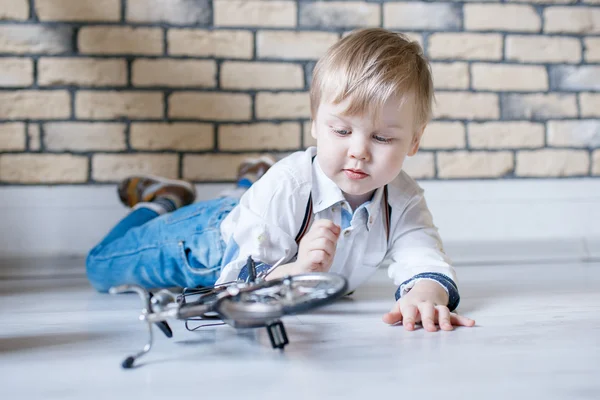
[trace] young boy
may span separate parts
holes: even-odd
[[[241,165],[238,192],[214,200],[191,204],[195,198],[194,187],[190,183],[149,177],[134,177],[123,181],[119,187],[120,200],[134,208],[87,257],[88,277],[95,288],[104,292],[114,285],[128,283],[151,287],[213,285],[247,278],[246,261],[248,255],[259,261],[257,271],[267,270],[277,262],[284,262],[270,274],[269,278],[319,271],[328,271],[345,275],[351,291],[366,281],[383,261],[389,262],[388,274],[398,286],[395,307],[382,318],[388,324],[400,322],[410,331],[418,321],[429,331],[453,329],[453,325],[473,326],[475,321],[451,312],[458,305],[459,297],[454,271],[446,255],[420,188],[402,169],[405,157],[416,153],[432,108],[433,86],[428,64],[419,45],[399,35],[376,27],[355,31],[336,43],[316,65],[310,92],[312,120],[311,132],[318,146],[291,155],[276,163],[266,157]]]

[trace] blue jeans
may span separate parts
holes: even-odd
[[[87,275],[93,287],[99,291],[106,292],[112,286],[123,284],[136,284],[147,288],[170,287],[176,286],[183,287],[212,286],[219,277],[225,245],[220,235],[220,223],[238,203],[238,198],[223,197],[213,200],[195,203],[160,216],[155,211],[145,208],[135,209],[116,225],[101,242],[89,252],[86,262]]]

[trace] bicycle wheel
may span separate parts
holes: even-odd
[[[216,311],[223,316],[223,320],[235,327],[253,327],[262,326],[285,315],[301,313],[330,303],[344,294],[347,287],[347,281],[343,276],[331,273],[311,273],[272,280],[244,288],[235,296],[225,298],[216,305]]]

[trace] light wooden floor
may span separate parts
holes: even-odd
[[[503,399],[600,399],[600,263],[571,263],[458,267],[462,297],[460,312],[477,320],[477,326],[449,332],[426,333],[423,329],[408,333],[400,326],[391,327],[381,323],[381,316],[392,304],[394,288],[383,271],[351,297],[313,313],[284,319],[291,343],[284,352],[271,350],[265,330],[237,331],[227,326],[211,327],[195,332],[187,332],[181,322],[172,321],[173,339],[158,335],[153,351],[143,359],[139,368],[126,371],[120,368],[121,359],[142,347],[145,339],[144,325],[137,320],[140,307],[136,295],[109,296],[95,293],[81,275],[81,260],[74,259],[61,261],[40,259],[35,261],[0,264],[0,386],[2,399],[109,399],[202,398],[287,399]],[[59,276],[50,277],[36,272],[38,268],[48,271],[61,271]],[[8,271],[21,270],[18,280]]]

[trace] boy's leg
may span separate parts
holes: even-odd
[[[155,230],[150,226],[144,230],[147,234],[141,235],[127,234],[146,225],[151,225],[151,221],[162,215],[193,202],[195,198],[195,187],[188,182],[149,176],[135,176],[123,180],[118,187],[119,198],[127,206],[133,207],[132,211],[115,226],[104,238],[101,242],[90,251],[87,260],[87,270],[89,279],[98,290],[105,291],[114,283],[124,278],[127,268],[120,267],[116,269],[107,268],[107,264],[114,264],[114,260],[109,262],[110,256],[115,254],[115,248],[119,252],[144,248],[156,242]],[[141,283],[130,281],[122,281],[119,283]]]
[[[195,187],[189,182],[150,176],[134,176],[125,179],[119,183],[117,190],[120,200],[125,206],[132,207],[132,211],[113,228],[102,241],[99,245],[105,245],[121,237],[130,229],[144,224],[152,219],[193,202],[196,196]]]
[[[221,261],[225,246],[220,236],[220,223],[237,204],[242,194],[274,164],[276,160],[268,155],[255,159],[247,160],[239,166],[238,184],[231,194],[225,194],[219,199],[199,203],[195,203],[159,217],[163,210],[167,212],[186,203],[173,194],[173,190],[159,191],[153,196],[139,187],[157,188],[157,185],[148,185],[132,180],[119,186],[119,195],[123,203],[134,206],[134,210],[110,232],[108,236],[88,254],[87,271],[90,282],[98,291],[106,291],[112,286],[120,284],[136,284],[149,288],[175,286],[206,286],[214,284],[220,271]],[[134,203],[143,199],[147,202]]]

